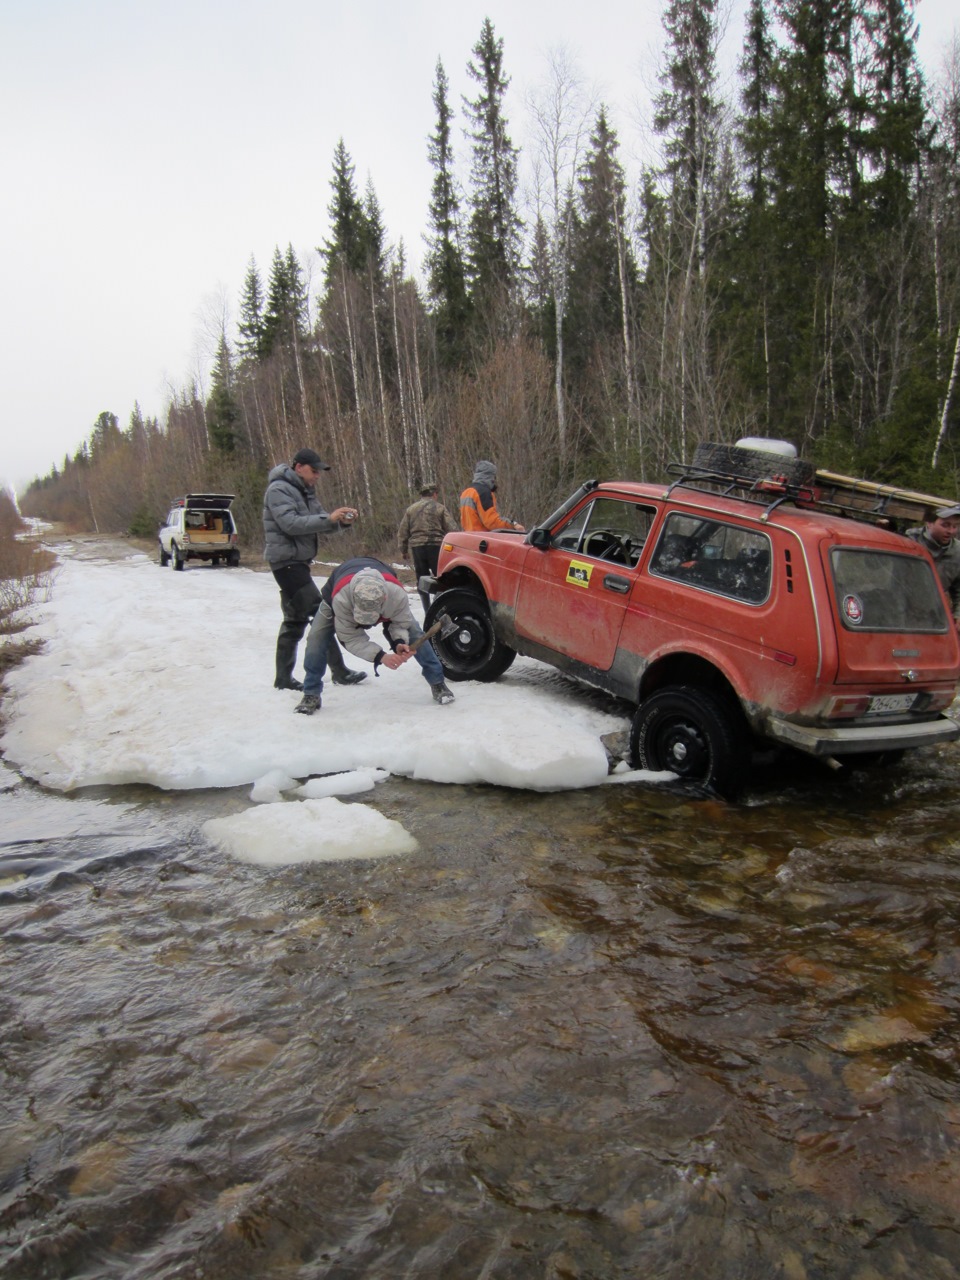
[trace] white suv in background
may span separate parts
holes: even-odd
[[[230,508],[234,495],[224,494],[190,494],[175,500],[158,534],[159,546],[158,558],[160,566],[171,564],[175,570],[183,570],[186,562],[193,559],[211,562],[215,566],[223,561],[230,566],[237,566],[240,562],[236,524]]]

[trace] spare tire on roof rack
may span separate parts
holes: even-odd
[[[692,466],[724,476],[733,476],[749,480],[778,479],[792,485],[807,486],[815,484],[816,466],[797,457],[794,448],[784,442],[771,440],[768,447],[756,447],[762,443],[753,438],[743,444],[731,445],[712,442],[703,442],[697,446],[692,461]]]

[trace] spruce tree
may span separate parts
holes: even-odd
[[[207,430],[211,448],[220,453],[231,455],[236,452],[240,440],[241,422],[241,411],[233,392],[233,373],[230,349],[225,334],[221,333],[211,377],[212,388],[205,410]]]
[[[372,274],[374,285],[378,294],[382,292],[386,279],[388,254],[386,244],[386,233],[380,204],[371,178],[368,177],[362,208],[364,243],[364,270]]]
[[[775,59],[770,124],[770,176],[771,210],[777,240],[770,255],[765,324],[766,359],[769,376],[769,416],[781,425],[780,433],[800,442],[822,435],[832,397],[828,325],[834,238],[838,207],[852,192],[848,124],[857,111],[852,98],[852,0],[778,0],[777,16],[787,40]]]
[[[777,52],[771,33],[767,0],[751,0],[746,20],[743,54],[739,64],[741,110],[735,126],[743,189],[737,207],[735,234],[726,243],[721,266],[724,310],[745,399],[744,410],[748,418],[757,418],[759,431],[773,430],[771,416],[770,323],[772,304],[770,295],[777,272],[778,232],[772,200],[774,139],[771,117],[776,91],[774,77]]]
[[[238,324],[239,340],[238,347],[241,358],[248,361],[256,361],[262,359],[264,354],[264,299],[262,283],[255,259],[251,256],[246,275],[240,305],[240,319]]]
[[[436,112],[436,130],[428,139],[428,158],[434,170],[429,207],[430,233],[427,240],[428,249],[425,261],[428,294],[433,312],[439,360],[442,366],[448,367],[461,362],[466,349],[469,309],[464,263],[460,245],[460,206],[454,174],[454,159],[451,141],[452,112],[448,99],[448,82],[442,63],[438,59],[432,99]]]
[[[282,255],[278,247],[274,250],[268,293],[263,315],[262,351],[265,357],[277,349],[290,350],[305,339],[307,302],[301,267],[292,247],[288,245],[286,252]]]
[[[122,434],[120,430],[117,415],[111,412],[105,411],[99,414],[92,430],[89,441],[89,456],[92,462],[100,462],[110,453],[114,451],[122,442]]]
[[[626,230],[626,182],[616,133],[610,126],[605,107],[601,106],[578,177],[577,217],[572,236],[571,269],[567,315],[567,357],[572,373],[582,374],[595,347],[610,346],[616,349],[621,343],[626,288],[628,305],[636,286],[636,265]]]
[[[664,139],[662,177],[670,205],[674,248],[682,264],[689,255],[697,272],[704,270],[714,195],[714,180],[717,166],[719,110],[715,96],[717,31],[714,0],[670,0],[663,19],[668,42],[667,61],[661,76],[662,88],[655,101],[654,128]]]
[[[363,273],[367,268],[370,249],[370,228],[356,189],[354,165],[341,137],[335,149],[331,182],[332,196],[328,209],[331,225],[331,235],[318,250],[326,261],[326,285],[328,289],[341,269],[357,274]]]
[[[495,324],[504,307],[508,316],[517,308],[522,224],[516,209],[518,154],[509,137],[504,101],[509,82],[503,71],[503,39],[496,37],[491,20],[485,19],[467,71],[480,88],[475,100],[464,100],[472,151],[470,213],[467,237],[467,263],[472,303]]]
[[[731,196],[720,136],[720,111],[715,95],[717,29],[714,0],[670,0],[663,20],[667,36],[666,62],[661,77],[662,88],[655,102],[654,126],[663,138],[663,160],[658,176],[666,210],[665,239],[651,245],[652,253],[648,268],[648,325],[657,335],[657,366],[648,379],[657,385],[658,444],[664,452],[685,457],[693,443],[716,430],[713,391],[717,384],[715,333],[712,328],[714,295],[711,268],[721,228],[725,225]]]

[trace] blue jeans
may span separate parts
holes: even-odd
[[[323,677],[326,671],[328,650],[335,636],[335,622],[332,610],[326,602],[321,602],[308,633],[304,657],[305,678],[303,688],[304,695],[320,696],[323,688]],[[414,656],[420,666],[425,680],[432,686],[444,682],[443,669],[430,641],[419,646]],[[415,619],[409,629],[409,640],[411,644],[424,634],[421,627]],[[389,622],[383,628],[389,638]]]

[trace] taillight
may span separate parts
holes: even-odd
[[[954,699],[954,690],[948,690],[940,692],[928,694],[929,702],[925,705],[924,710],[933,711],[939,711],[944,710],[950,706]]]

